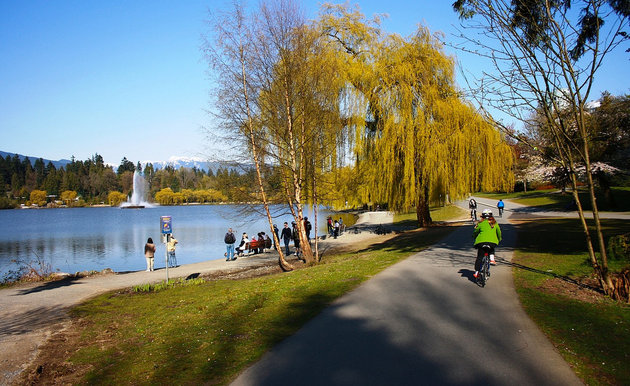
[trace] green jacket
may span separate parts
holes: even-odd
[[[502,239],[501,232],[498,222],[493,226],[495,227],[491,227],[488,220],[485,219],[479,223],[478,223],[473,233],[473,237],[475,238],[474,245],[485,242],[493,243],[498,245]]]

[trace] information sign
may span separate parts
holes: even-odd
[[[160,223],[161,233],[164,234],[171,234],[172,232],[172,217],[170,216],[161,216]]]

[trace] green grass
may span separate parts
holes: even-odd
[[[571,204],[573,200],[573,196],[569,193],[562,194],[555,190],[538,190],[525,192],[509,193],[489,193],[475,194],[481,197],[500,199],[510,199],[516,202],[524,205],[540,207],[546,210],[557,211],[573,210]],[[612,187],[611,191],[613,203],[599,191],[596,191],[596,197],[598,205],[598,209],[602,211],[630,211],[630,188],[624,187]],[[580,191],[579,195],[581,203],[585,210],[591,210],[590,198],[586,191]]]
[[[451,227],[437,227],[423,231],[407,232],[370,249],[331,257],[321,264],[291,272],[244,280],[223,280],[187,285],[170,285],[163,288],[137,287],[134,292],[105,294],[75,308],[72,315],[82,318],[86,326],[82,334],[82,347],[69,359],[73,364],[93,366],[83,381],[90,384],[225,384],[277,343],[295,332],[334,300],[385,268],[430,245],[451,231]]]
[[[561,220],[539,220],[519,225],[519,245],[513,261],[515,282],[518,294],[525,309],[533,320],[537,323],[580,377],[588,384],[630,384],[630,320],[630,306],[614,302],[607,299],[593,303],[578,300],[545,289],[545,281],[558,278],[570,282],[592,276],[592,270],[585,252],[584,235],[577,220],[565,219]],[[606,236],[630,231],[630,222],[618,220],[603,220]],[[614,261],[609,264],[613,271],[621,269],[627,262]]]
[[[448,206],[433,208],[430,210],[431,216],[433,221],[437,222],[463,218],[467,218],[469,215],[467,211],[455,205],[446,205]],[[404,226],[417,227],[417,215],[414,211],[410,213],[395,213],[393,223],[398,226]]]

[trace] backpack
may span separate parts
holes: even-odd
[[[231,244],[235,243],[235,237],[233,233],[226,233],[225,238],[224,240],[226,244]]]

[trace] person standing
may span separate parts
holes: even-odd
[[[339,235],[340,224],[339,223],[337,220],[335,220],[334,225],[334,239],[336,239]]]
[[[275,223],[274,225],[273,223],[273,230],[276,236],[276,237],[274,240],[274,247],[277,251],[279,247],[280,246],[276,245],[276,240],[280,241],[279,229],[278,228]]]
[[[167,244],[168,259],[167,263],[169,267],[177,267],[177,262],[175,250],[176,250],[176,244],[178,244],[178,240],[174,238],[172,234],[168,236],[169,240]]]
[[[147,265],[147,267],[146,271],[154,271],[154,258],[156,250],[156,247],[151,237],[149,237],[146,244],[145,243],[144,252],[145,256]]]
[[[226,252],[226,261],[235,260],[235,256],[234,255],[235,249],[234,245],[236,240],[232,228],[229,228],[226,234],[225,233],[224,242],[225,242],[227,251]]]
[[[499,215],[499,217],[502,217],[502,215],[504,208],[504,202],[500,199],[497,204],[498,211]]]
[[[333,234],[333,222],[331,217],[329,216],[327,219],[327,230],[329,235],[332,236]]]
[[[289,244],[292,238],[291,230],[289,227],[287,222],[284,222],[284,227],[281,234],[281,237],[284,242],[286,252],[285,253],[287,256],[290,255],[290,251]]]
[[[296,248],[295,255],[299,257],[298,258],[301,256],[300,243],[299,231],[296,223],[292,221],[292,236],[294,244],[295,250]]]
[[[307,239],[309,242],[310,244],[310,234],[312,227],[312,226],[309,220],[308,221],[308,217],[304,217],[304,225],[306,233]]]

